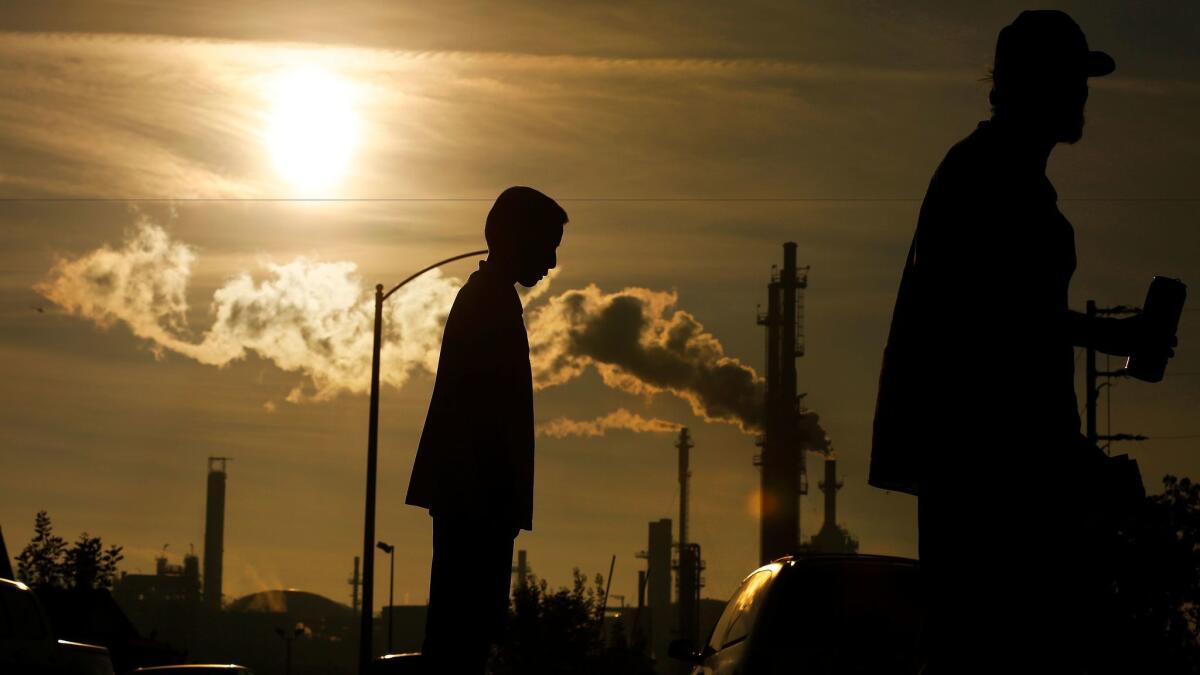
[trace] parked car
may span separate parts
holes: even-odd
[[[705,644],[699,648],[682,640],[671,643],[670,656],[694,665],[693,675],[857,674],[918,675],[924,663],[924,617],[916,561],[902,558],[864,555],[803,555],[783,558],[762,567],[747,576],[726,607]]]
[[[149,665],[143,668],[134,668],[125,675],[141,674],[158,675],[254,675],[251,670],[243,665],[236,665],[232,663],[189,663],[180,665]]]
[[[30,588],[21,582],[0,578],[0,672],[6,673],[80,675],[113,675],[113,667],[108,650],[101,646],[56,639],[39,601]]]
[[[423,661],[419,653],[400,653],[383,655],[377,658],[372,662],[366,675],[424,675],[426,671],[423,665]]]

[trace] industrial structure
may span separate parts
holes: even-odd
[[[155,574],[147,574],[122,572],[120,577],[115,580],[112,592],[113,596],[126,612],[137,622],[145,617],[163,613],[163,608],[170,610],[178,609],[189,618],[200,597],[201,584],[199,558],[191,553],[184,556],[181,564],[169,564],[165,545],[163,552],[155,558]]]
[[[353,568],[352,577],[347,582],[352,588],[351,598],[352,602],[351,607],[357,615],[359,604],[359,590],[361,586],[360,565],[360,556],[355,556],[353,562]]]
[[[203,605],[215,611],[221,610],[222,596],[222,576],[226,483],[226,463],[232,458],[224,457],[208,457],[208,464],[203,579]]]
[[[702,572],[704,567],[700,552],[700,544],[689,541],[689,506],[690,450],[694,447],[687,428],[681,428],[676,446],[678,453],[678,476],[680,491],[680,522],[675,565],[677,586],[676,595],[678,618],[676,638],[689,640],[695,645],[699,640],[699,611],[700,591],[703,585]],[[688,672],[691,666],[680,661],[680,666]]]
[[[649,615],[649,622],[641,622],[642,626],[649,624],[645,639],[651,654],[659,665],[658,673],[667,673],[667,648],[672,639],[671,600],[671,569],[672,523],[671,518],[649,522],[648,535],[648,548],[637,556],[647,560],[647,568],[645,572],[645,608]],[[642,627],[635,626],[636,631]]]
[[[528,586],[529,577],[531,573],[528,563],[527,551],[523,549],[517,551],[517,557],[518,561],[516,565],[511,568],[516,577],[515,587],[518,592],[524,592]]]
[[[766,392],[763,421],[763,433],[759,443],[762,453],[755,458],[761,468],[760,509],[760,559],[763,564],[800,550],[800,497],[807,492],[805,454],[800,435],[801,423],[800,396],[798,392],[795,359],[804,354],[803,331],[803,292],[807,287],[807,268],[797,268],[795,242],[784,243],[784,265],[774,272],[769,283],[767,311],[758,317],[758,323],[767,328],[766,359]]]
[[[812,538],[807,547],[807,551],[818,553],[855,554],[858,550],[858,541],[844,528],[836,523],[837,511],[836,505],[837,493],[844,485],[836,479],[836,458],[830,453],[824,460],[824,480],[818,484],[824,495],[824,520],[821,528]]]

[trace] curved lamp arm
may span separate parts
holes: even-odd
[[[465,258],[488,253],[487,249],[473,251],[442,260],[426,267],[408,277],[382,295],[382,299],[386,299],[400,288],[417,277],[435,268],[451,262]],[[382,289],[382,285],[377,288]]]

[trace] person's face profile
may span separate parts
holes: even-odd
[[[1081,140],[1085,123],[1085,109],[1089,91],[1086,77],[1074,78],[1063,86],[1061,90],[1062,94],[1057,101],[1057,121],[1056,140],[1068,144],[1073,144]]]
[[[557,265],[556,251],[562,240],[564,229],[563,225],[550,225],[548,226],[531,228],[536,234],[522,247],[519,261],[517,281],[526,288],[532,288]]]

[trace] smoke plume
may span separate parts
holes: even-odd
[[[676,432],[682,425],[665,420],[654,418],[648,419],[621,408],[606,415],[590,420],[583,421],[560,417],[538,425],[536,434],[557,438],[573,436],[600,437],[610,430],[621,429],[637,432]]]
[[[118,250],[105,246],[74,259],[59,259],[36,290],[64,309],[106,327],[122,321],[138,336],[151,341],[157,356],[169,350],[210,365],[224,366],[253,352],[286,372],[299,372],[307,377],[288,394],[288,400],[327,399],[343,391],[363,393],[369,385],[374,304],[352,262],[319,262],[302,257],[285,264],[262,263],[265,278],[257,282],[247,272],[231,278],[214,293],[210,308],[214,324],[200,337],[188,332],[186,292],[196,254],[185,244],[173,241],[161,227],[142,221]],[[401,289],[385,305],[381,377],[384,383],[402,387],[415,369],[435,370],[443,323],[460,283],[433,270]]]
[[[200,335],[189,329],[186,293],[196,255],[190,246],[173,240],[160,226],[140,221],[118,249],[106,245],[78,257],[59,259],[36,290],[60,307],[106,328],[120,322],[149,343],[157,357],[173,352],[219,368],[253,353],[285,371],[304,375],[288,396],[288,401],[325,400],[344,392],[364,393],[369,385],[374,300],[353,263],[297,258],[285,264],[263,262],[257,279],[247,272],[232,277],[214,292],[210,305],[211,326]],[[690,313],[676,308],[677,295],[637,287],[606,294],[594,285],[549,296],[548,280],[522,298],[526,306],[534,381],[538,390],[563,384],[594,368],[608,387],[638,395],[671,394],[687,402],[695,414],[703,420],[733,424],[747,434],[760,431],[765,383],[751,367],[725,354],[722,344]],[[381,376],[384,383],[399,388],[416,371],[435,372],[443,325],[461,281],[434,270],[406,285],[385,303]],[[558,418],[542,425],[539,432],[547,436],[599,435],[610,429],[656,432],[675,431],[678,423],[643,417],[622,409],[587,422]],[[803,415],[800,432],[812,449],[824,449],[824,435],[814,414]]]
[[[675,309],[676,294],[632,287],[609,295],[591,285],[582,289],[570,290],[550,298],[531,317],[529,332],[535,383],[540,389],[561,384],[582,374],[590,365],[596,369],[607,386],[634,394],[649,395],[668,392],[688,402],[695,414],[705,420],[732,423],[748,433],[758,430],[765,384],[752,368],[725,354],[721,343],[688,312]]]

